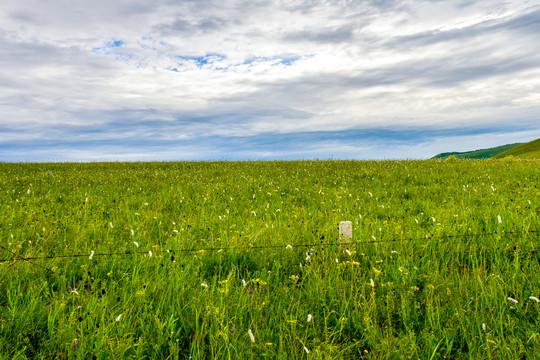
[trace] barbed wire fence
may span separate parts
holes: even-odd
[[[345,242],[335,241],[331,242],[327,241],[323,241],[282,245],[252,245],[240,246],[218,247],[185,248],[161,250],[146,250],[115,252],[108,252],[96,253],[93,251],[87,253],[56,255],[45,256],[25,257],[1,245],[1,249],[13,255],[11,259],[0,259],[0,263],[11,262],[18,262],[23,261],[53,273],[54,271],[35,262],[53,259],[61,259],[87,257],[91,259],[94,257],[111,256],[131,256],[139,254],[182,253],[222,251],[246,251],[272,249],[287,248],[297,248],[321,246],[323,247],[332,246],[352,247],[371,244],[389,243],[398,242],[407,242],[436,239],[446,240],[459,238],[493,236],[499,235],[504,236],[514,236],[521,235],[540,234],[540,230],[525,230],[523,231],[497,231],[467,234],[435,235],[427,235],[423,237],[396,238],[376,240],[364,240]]]

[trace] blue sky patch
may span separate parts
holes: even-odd
[[[107,51],[107,50],[121,47],[125,45],[125,42],[120,40],[111,40],[111,41],[104,43],[103,46],[97,47],[92,48],[92,52],[96,53],[101,52],[109,53]]]
[[[175,58],[177,59],[195,63],[198,67],[202,67],[209,64],[216,62],[218,62],[226,58],[224,55],[212,53],[210,53],[203,56],[176,56]],[[182,65],[181,63],[178,65]]]
[[[119,40],[113,40],[108,42],[104,45],[109,48],[115,48],[120,47],[126,44],[123,41]]]
[[[297,56],[281,57],[278,56],[274,57],[254,57],[247,59],[242,63],[245,65],[249,65],[254,63],[263,62],[274,62],[277,64],[281,64],[289,66],[294,64],[297,61],[302,58],[301,56]]]

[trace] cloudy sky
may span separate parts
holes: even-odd
[[[428,158],[443,151],[464,151],[524,141],[540,138],[540,0],[359,0],[353,1],[163,0],[23,0],[0,2],[0,161],[112,161],[312,159],[316,158],[375,159]]]

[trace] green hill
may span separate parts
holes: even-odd
[[[497,159],[504,158],[508,156],[512,156],[516,158],[525,159],[540,159],[540,138],[530,142],[521,144],[522,145],[517,146],[498,154],[493,158]]]
[[[447,158],[452,155],[459,159],[486,159],[491,158],[497,155],[508,151],[522,144],[523,143],[516,143],[495,147],[493,148],[481,149],[473,151],[463,152],[452,152],[442,153],[437,155],[432,158],[434,159],[442,159]]]

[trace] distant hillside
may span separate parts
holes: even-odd
[[[495,159],[504,158],[508,156],[512,156],[516,158],[527,159],[540,159],[540,138],[530,142],[521,144],[521,145],[514,147],[495,156],[494,157]]]
[[[513,143],[515,144],[510,144],[496,147],[465,152],[454,152],[442,153],[437,155],[432,159],[443,159],[448,157],[452,155],[459,159],[486,159],[491,158],[497,155],[512,149],[520,145],[526,145],[521,143]]]

